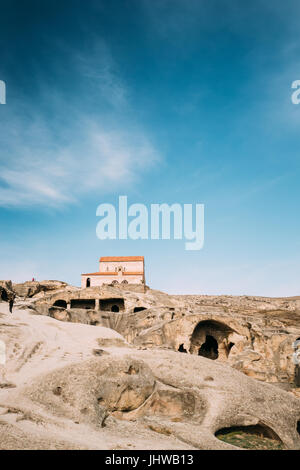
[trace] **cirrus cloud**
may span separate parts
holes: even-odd
[[[160,159],[159,153],[142,126],[136,124],[128,98],[128,90],[118,72],[118,68],[103,41],[98,40],[87,54],[63,50],[71,69],[71,76],[77,77],[70,85],[71,91],[53,81],[51,86],[43,74],[34,78],[39,87],[34,103],[19,96],[19,108],[8,103],[2,111],[7,121],[1,124],[0,143],[0,207],[19,207],[37,205],[56,207],[77,202],[86,195],[93,193],[101,194],[124,189]],[[89,90],[84,95],[81,90]]]

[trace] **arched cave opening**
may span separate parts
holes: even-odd
[[[1,300],[5,301],[6,302],[8,301],[8,297],[7,293],[5,289],[2,289],[1,292]]]
[[[215,434],[216,437],[222,441],[240,448],[246,449],[269,450],[280,450],[284,448],[282,441],[276,433],[270,428],[264,424],[258,423],[257,425],[241,426],[233,426],[220,429]]]
[[[296,387],[300,387],[300,367],[299,365],[295,365],[294,380],[294,384],[295,382]]]
[[[214,320],[203,320],[198,323],[194,329],[191,337],[191,341],[189,351],[190,353],[200,355],[212,359],[217,359],[226,360],[234,343],[230,341],[230,335],[235,332],[233,329],[224,323]]]
[[[184,344],[181,344],[178,349],[178,352],[187,353],[187,351],[184,347]]]
[[[53,307],[61,307],[66,309],[67,307],[67,302],[64,300],[58,300],[54,302]]]
[[[202,344],[198,351],[198,355],[201,356],[214,360],[218,358],[219,353],[218,352],[218,344],[216,340],[213,336],[207,334],[206,338],[205,343]]]
[[[125,303],[123,298],[108,298],[104,299],[100,299],[100,310],[104,311],[108,311],[115,312],[124,311],[125,307]]]
[[[86,309],[90,309],[94,310],[95,308],[95,299],[71,299],[71,308]]]

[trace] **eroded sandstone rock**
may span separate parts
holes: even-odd
[[[56,290],[40,293],[31,298],[29,305],[34,313],[51,316],[62,321],[81,323],[112,328],[123,335],[127,341],[138,347],[171,349],[189,354],[201,355],[210,359],[224,362],[254,378],[272,383],[287,383],[293,386],[300,386],[296,365],[292,362],[293,342],[300,337],[300,301],[299,297],[289,298],[270,298],[243,296],[182,296],[168,295],[162,292],[149,289],[145,292],[120,286],[116,287],[107,286],[83,289],[59,286]]]
[[[7,356],[7,380],[16,387],[0,389],[0,448],[54,448],[103,449],[128,448],[146,449],[237,449],[233,445],[217,438],[215,434],[239,428],[256,432],[257,441],[263,435],[270,439],[276,448],[300,449],[300,400],[290,393],[272,385],[257,381],[230,366],[228,360],[214,360],[194,354],[173,351],[165,346],[148,348],[128,344],[117,331],[103,327],[57,320],[45,315],[32,315],[29,311],[17,310],[12,316],[0,307],[0,334],[6,344]],[[168,340],[172,323],[186,317],[165,311],[157,317],[160,321],[156,335],[165,324],[164,341]],[[248,337],[247,323],[241,324],[234,318],[230,323],[230,314],[226,312],[229,328],[228,335],[236,334]],[[251,361],[255,362],[260,356],[251,348],[245,351]],[[193,313],[185,326],[197,325],[197,315]],[[225,341],[224,330],[220,330],[220,340]],[[239,328],[237,334],[230,331]],[[147,311],[139,311],[141,316]]]

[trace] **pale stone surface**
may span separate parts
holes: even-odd
[[[0,388],[0,448],[5,449],[19,448],[42,449],[229,449],[233,447],[217,439],[213,434],[222,427],[262,424],[274,433],[287,449],[300,449],[300,437],[296,429],[300,414],[300,401],[291,394],[276,387],[254,380],[235,370],[226,364],[195,355],[160,349],[139,349],[130,345],[115,331],[102,327],[58,321],[47,316],[33,315],[22,309],[9,316],[5,303],[0,303],[0,334],[7,344],[7,385],[15,388]]]
[[[40,281],[42,282],[34,281],[29,281],[22,283],[16,284],[12,284],[12,287],[17,296],[26,298],[30,298],[37,295],[37,294],[42,293],[49,291],[53,291],[67,287],[67,283],[53,280],[54,281]]]
[[[276,298],[220,296],[174,296],[149,289],[144,290],[141,286],[112,287],[106,286],[83,289],[57,284],[55,290],[42,291],[25,300],[19,299],[19,305],[30,307],[34,313],[52,316],[58,320],[104,326],[114,329],[119,332],[131,343],[138,346],[167,348],[197,354],[207,346],[207,336],[217,343],[217,361],[225,362],[249,376],[272,383],[295,383],[296,370],[292,360],[293,342],[300,337],[300,298]],[[23,290],[26,295],[28,284],[27,282]],[[207,356],[206,350],[200,353]],[[19,285],[17,292],[21,291]]]
[[[125,289],[114,287],[80,289],[55,281],[44,281],[41,290],[30,284],[4,287],[15,289],[14,294],[18,294],[13,315],[8,314],[8,302],[0,302],[0,339],[5,341],[7,359],[5,377],[0,385],[0,448],[117,449],[227,449],[233,447],[215,438],[215,432],[225,427],[260,425],[275,435],[285,448],[300,449],[300,437],[297,428],[300,418],[299,388],[294,388],[295,366],[292,360],[292,344],[300,335],[300,298],[278,299],[253,297],[211,296],[170,296],[162,292],[131,286]],[[117,306],[120,311],[110,311]]]

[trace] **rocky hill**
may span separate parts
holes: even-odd
[[[81,289],[56,281],[46,281],[41,283],[0,284],[7,294],[16,296],[13,314],[9,314],[7,300],[0,301],[0,339],[5,342],[7,350],[6,378],[0,383],[0,448],[5,449],[176,449],[277,448],[300,449],[300,401],[298,397],[297,369],[292,360],[293,343],[300,335],[300,298],[279,299],[254,297],[210,296],[173,296],[149,289],[111,287]]]

